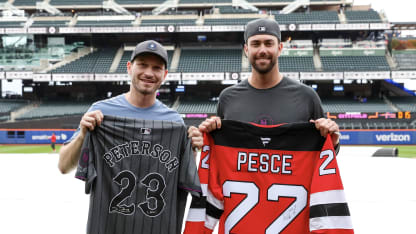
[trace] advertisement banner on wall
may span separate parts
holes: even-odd
[[[405,145],[416,144],[416,129],[414,130],[377,130],[373,131],[361,130],[345,130],[341,131],[341,136],[340,141],[341,145]]]
[[[21,129],[0,129],[0,144],[51,144],[51,137],[54,132],[56,136],[56,143],[61,144],[70,139],[72,136],[75,130],[64,129],[54,130],[55,129],[47,130],[43,130],[39,129],[35,130]]]

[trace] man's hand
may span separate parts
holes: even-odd
[[[221,119],[217,116],[213,116],[209,118],[208,118],[202,122],[199,126],[199,130],[202,132],[204,132],[208,133],[216,129],[220,129],[221,127]]]
[[[192,142],[192,147],[195,151],[196,149],[198,150],[202,148],[203,144],[203,136],[199,129],[194,126],[190,126],[188,129],[188,138],[190,138]]]
[[[315,124],[316,129],[320,131],[321,136],[326,137],[328,133],[331,135],[331,138],[334,146],[338,144],[339,144],[339,138],[340,136],[339,131],[339,127],[336,122],[330,119],[322,118],[315,120],[310,120],[310,122]]]
[[[86,134],[87,130],[92,131],[93,131],[95,127],[100,125],[103,120],[104,117],[101,111],[100,110],[96,110],[94,111],[88,112],[84,114],[80,122],[80,126],[81,132],[84,136]]]

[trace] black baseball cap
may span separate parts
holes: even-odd
[[[145,53],[149,53],[157,55],[162,58],[165,64],[165,68],[167,68],[168,58],[167,52],[165,48],[159,43],[153,40],[148,40],[140,43],[136,45],[136,47],[131,56],[131,60],[129,61],[133,62],[136,57],[141,54]]]
[[[248,22],[245,27],[244,38],[245,42],[247,43],[249,37],[256,35],[263,34],[267,34],[272,35],[278,38],[279,41],[281,41],[281,33],[279,25],[275,20],[273,20],[266,18],[262,18],[254,20]]]

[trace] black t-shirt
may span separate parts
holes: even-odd
[[[268,89],[256,89],[249,84],[247,79],[222,91],[220,95],[218,104],[217,115],[222,119],[236,120],[244,122],[250,122],[263,125],[273,125],[283,123],[306,122],[312,119],[322,118],[324,115],[320,99],[316,92],[310,87],[289,78],[284,77],[278,85]]]

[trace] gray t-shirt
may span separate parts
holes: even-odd
[[[268,89],[256,89],[249,84],[247,79],[222,91],[219,98],[217,113],[218,116],[223,119],[236,120],[244,122],[250,122],[262,125],[272,125],[284,123],[307,122],[312,119],[317,119],[324,116],[320,99],[316,92],[310,87],[289,78],[284,77],[278,85]]]
[[[124,93],[118,96],[93,103],[87,112],[97,110],[101,110],[104,116],[109,115],[132,118],[136,118],[150,120],[166,120],[178,122],[184,124],[184,122],[180,115],[175,111],[169,108],[163,103],[156,99],[155,103],[151,106],[147,108],[142,108],[136,107],[130,104],[127,100]],[[64,143],[65,144],[70,142],[79,134],[80,128],[77,129],[77,130],[69,140]]]
[[[182,124],[170,121],[146,120],[106,116],[102,124],[92,132],[88,132],[84,141],[76,173],[76,177],[85,181],[86,193],[90,193],[90,206],[88,220],[87,234],[133,234],[137,233],[156,234],[180,234],[186,202],[187,191],[197,196],[201,191],[197,169],[192,150],[190,141],[187,137],[186,127]]]

